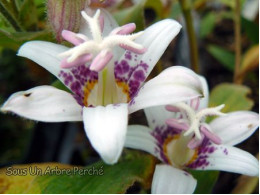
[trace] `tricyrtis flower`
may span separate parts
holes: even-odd
[[[162,106],[144,109],[149,124],[149,128],[141,125],[131,125],[128,130],[125,145],[127,147],[143,150],[152,154],[161,160],[165,165],[156,165],[152,186],[152,193],[192,193],[195,189],[197,181],[183,169],[208,170],[219,170],[233,172],[253,176],[257,176],[259,167],[258,160],[249,153],[232,146],[237,144],[248,138],[258,127],[259,121],[257,113],[246,111],[238,111],[229,113],[225,115],[219,111],[223,108],[223,105],[213,108],[207,108],[208,98],[208,94],[206,82],[201,78],[204,88],[205,97],[199,100],[197,98],[187,102],[173,104],[166,106],[167,110]],[[205,122],[206,116],[216,115],[221,116],[208,123]]]
[[[127,127],[128,114],[146,107],[172,103],[183,101],[200,96],[202,89],[200,81],[196,74],[186,68],[178,67],[173,67],[166,70],[160,75],[143,85],[146,78],[171,41],[179,31],[181,27],[176,21],[167,19],[153,25],[143,32],[129,35],[135,28],[135,24],[129,24],[119,27],[108,13],[102,10],[94,13],[88,9],[88,13],[82,12],[86,22],[82,27],[79,33],[75,33],[68,31],[63,31],[62,36],[75,46],[71,48],[49,42],[37,41],[26,42],[20,49],[17,55],[29,58],[48,70],[57,77],[71,90],[73,94],[62,91],[50,86],[41,86],[26,91],[13,94],[3,106],[1,110],[5,112],[9,111],[30,119],[49,122],[72,121],[83,121],[86,133],[92,145],[107,163],[115,163],[118,159],[123,148]]]

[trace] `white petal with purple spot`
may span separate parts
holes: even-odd
[[[40,86],[28,90],[14,93],[5,103],[1,108],[1,112],[12,112],[23,117],[33,120],[48,122],[52,122],[75,121],[82,121],[82,109],[80,105],[76,101],[70,93],[55,88],[50,86]]]
[[[156,167],[153,178],[152,185],[152,193],[157,194],[192,194],[195,190],[197,183],[197,182],[190,174],[186,172],[168,165],[156,165]]]
[[[105,107],[101,106],[93,107],[83,107],[83,115],[84,127],[87,135],[92,145],[106,163],[113,164],[117,162],[119,158],[122,151],[124,145],[127,128],[128,116],[127,104],[120,104],[114,105],[110,104]]]

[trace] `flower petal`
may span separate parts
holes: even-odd
[[[29,41],[22,45],[19,50],[17,55],[20,56],[25,57],[30,59],[49,71],[50,72],[57,77],[61,70],[60,64],[62,60],[58,58],[58,54],[62,53],[68,49],[67,47],[49,42],[41,41]]]
[[[152,190],[151,190],[153,194],[192,194],[195,190],[197,183],[197,181],[188,173],[179,169],[177,169],[169,165],[156,165],[155,173],[154,174],[152,184]]]
[[[186,166],[193,169],[202,170],[216,170],[232,172],[251,176],[258,176],[259,172],[259,162],[254,156],[247,152],[232,146],[223,145],[219,145],[211,144],[209,141],[209,144],[200,147],[198,153],[198,155],[193,162]]]
[[[259,125],[259,116],[257,113],[249,111],[236,111],[238,112],[233,112],[229,113],[225,116],[216,118],[216,119],[211,122],[210,125],[215,134],[217,134],[221,139],[223,144],[228,145],[235,145],[243,141],[253,134],[257,129]]]
[[[203,90],[203,95],[205,95],[201,98],[200,99],[199,106],[197,110],[202,110],[200,109],[206,108],[208,107],[209,97],[209,92],[208,85],[206,80],[203,76],[199,76],[199,78],[201,82]]]
[[[176,118],[180,115],[178,113],[170,112],[166,110],[164,105],[162,106],[158,106],[146,108],[144,110],[148,123],[149,127],[152,129],[154,129],[159,126],[163,126],[166,125],[165,120],[171,118]]]
[[[130,95],[134,95],[138,89],[142,84],[145,80],[168,46],[175,36],[180,32],[181,26],[178,22],[170,19],[167,19],[156,23],[145,30],[142,35],[135,40],[135,44],[136,43],[141,45],[148,50],[144,54],[138,55],[133,53],[127,50],[124,55],[115,63],[115,73],[116,79],[121,80],[127,81],[130,88]],[[132,88],[133,83],[136,87]]]
[[[149,128],[145,126],[139,125],[129,125],[127,131],[125,145],[125,147],[141,150],[149,153],[155,156],[157,156],[155,150],[157,147],[155,138],[151,135],[152,130]]]
[[[186,101],[194,98],[202,96],[202,88],[201,83],[198,76],[192,71],[186,68],[179,66],[175,66],[166,69],[156,77],[150,80],[141,88],[136,97],[133,98],[129,104],[129,112],[132,113],[138,110],[149,107],[170,104],[182,101]]]
[[[127,127],[128,113],[127,104],[119,104],[115,105],[108,105],[105,107],[101,106],[95,107],[83,107],[83,113],[84,127],[87,135],[92,145],[106,163],[111,164],[116,163],[119,158],[123,148],[124,144]]]
[[[74,121],[82,121],[82,117],[81,113],[82,109],[80,105],[76,102],[72,95],[67,92],[55,88],[50,86],[40,86],[28,90],[15,93],[9,98],[1,108],[1,112],[12,112],[23,117],[34,120],[48,122],[53,122]]]

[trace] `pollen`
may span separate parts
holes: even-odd
[[[123,93],[127,96],[127,102],[129,102],[131,100],[129,91],[129,87],[128,84],[122,81],[117,81],[116,80],[117,86],[121,88]]]
[[[84,106],[86,106],[87,108],[88,104],[88,99],[91,92],[97,83],[97,80],[93,80],[95,81],[88,81],[84,87],[84,97],[83,102]]]

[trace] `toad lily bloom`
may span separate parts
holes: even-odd
[[[217,170],[226,171],[243,174],[251,176],[257,176],[258,172],[259,164],[257,159],[249,153],[232,146],[237,144],[248,138],[258,127],[259,123],[258,114],[250,111],[238,111],[224,114],[219,111],[224,107],[207,108],[208,96],[206,80],[202,79],[205,97],[201,99],[196,99],[183,103],[178,103],[166,106],[161,106],[144,109],[148,121],[149,127],[138,125],[129,125],[127,133],[125,146],[130,148],[139,149],[150,153],[159,159],[164,163],[156,166],[152,184],[152,193],[175,193],[179,194],[186,193],[193,193],[196,187],[197,181],[184,169],[207,170]],[[214,115],[221,116],[211,121],[208,125],[205,121],[205,117]]]
[[[76,121],[83,121],[86,133],[92,145],[106,163],[112,164],[117,162],[123,147],[127,128],[128,114],[147,107],[152,106],[169,104],[174,98],[174,102],[183,101],[200,96],[202,91],[202,86],[196,74],[189,70],[181,67],[175,67],[167,69],[160,75],[143,85],[145,80],[171,41],[181,29],[180,25],[174,20],[166,19],[151,26],[143,32],[135,34],[130,34],[135,28],[134,23],[119,27],[109,13],[103,10],[98,10],[94,13],[90,9],[87,14],[83,10],[82,14],[88,25],[83,24],[79,34],[68,31],[63,31],[62,36],[75,46],[71,48],[45,41],[33,41],[25,43],[19,50],[18,55],[29,58],[53,74],[71,90],[73,94],[68,93],[50,86],[39,86],[26,91],[14,93],[0,109],[4,112],[12,112],[24,117],[34,120],[49,122]]]

